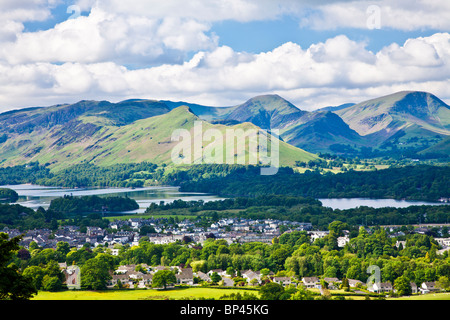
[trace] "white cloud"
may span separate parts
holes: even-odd
[[[0,64],[0,105],[20,106],[92,99],[120,100],[130,98],[170,99],[217,105],[230,105],[241,102],[253,95],[269,93],[277,93],[291,100],[301,108],[312,109],[327,105],[359,101],[369,97],[379,96],[401,90],[428,90],[443,99],[449,99],[448,86],[450,82],[450,33],[439,33],[430,37],[410,39],[401,46],[390,45],[375,53],[368,51],[363,43],[353,41],[342,35],[303,49],[297,44],[288,42],[270,51],[257,54],[239,53],[228,47],[218,47],[212,51],[199,52],[184,64],[169,64],[132,70],[113,62],[89,63],[66,63],[59,65],[48,63],[31,63],[15,66]],[[40,97],[38,104],[35,100],[36,96]],[[418,63],[424,60],[428,63]]]
[[[363,0],[349,2],[344,5],[340,1],[312,7],[313,11],[306,16],[302,18],[301,26],[322,30],[330,30],[341,28],[351,28],[366,29],[379,19],[379,28],[384,29],[388,28],[408,31],[424,29],[443,30],[450,30],[450,1],[446,0],[418,0],[414,1],[406,0],[385,0],[371,1]]]
[[[231,19],[244,22],[279,18],[285,14],[303,18],[302,25],[318,29],[367,28],[368,6],[376,4],[380,9],[381,27],[408,30],[423,28],[450,29],[450,3],[446,0],[416,1],[396,0],[380,1],[247,0],[173,1],[139,0],[128,1],[80,0],[75,3],[90,14],[62,22],[47,30],[24,33],[24,21],[45,21],[51,14],[50,8],[58,4],[60,0],[0,0],[0,21],[3,27],[0,31],[0,111],[15,107],[70,102],[86,99],[118,100],[128,98],[171,99],[218,105],[232,105],[258,94],[277,93],[306,109],[359,100],[400,90],[428,90],[445,99],[450,99],[448,88],[450,76],[450,33],[437,33],[429,37],[410,39],[403,44],[394,43],[376,52],[367,51],[365,42],[353,41],[343,34],[304,48],[292,42],[285,43],[272,50],[255,54],[237,52],[230,47],[219,45],[218,37],[209,31],[214,23]]]
[[[217,47],[217,36],[207,34],[210,26],[196,21],[179,18],[168,18],[158,19],[136,16],[109,13],[100,9],[93,9],[88,16],[82,16],[59,23],[53,28],[43,31],[19,33],[8,42],[6,35],[0,49],[0,60],[4,60],[11,64],[39,62],[62,63],[66,62],[89,63],[105,62],[110,61],[126,64],[149,64],[159,62],[182,62],[185,57],[186,52],[211,49]],[[16,32],[21,31],[20,26],[12,24],[9,28]]]

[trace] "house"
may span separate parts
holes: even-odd
[[[308,231],[309,236],[310,234],[311,242],[313,242],[317,239],[319,239],[323,238],[330,233],[328,232],[330,231]]]
[[[302,279],[303,285],[307,288],[318,288],[320,285],[320,281],[318,277],[303,277]]]
[[[418,289],[420,290],[422,294],[428,293],[432,291],[436,291],[438,289],[435,286],[435,282],[424,282],[420,285],[422,286]]]
[[[122,285],[127,285],[131,287],[133,287],[133,284],[131,280],[130,282],[128,275],[124,274],[115,274],[117,275],[112,275],[110,280],[108,281],[107,286],[108,288],[112,288],[118,284],[119,280]]]
[[[326,277],[325,276],[324,281],[328,283],[328,289],[335,290],[337,290],[339,288],[339,284],[343,282],[338,279],[339,278],[334,278]]]
[[[210,276],[215,272],[221,276],[222,277],[226,275],[226,271],[225,271],[221,269],[213,269],[207,272],[209,273],[206,273]]]
[[[176,273],[177,284],[181,284],[192,285],[194,284],[193,278],[193,273],[192,268],[183,268],[182,270],[181,268],[181,273],[177,274]]]
[[[349,286],[353,288],[356,287],[360,286],[364,284],[362,281],[353,279],[348,279]]]
[[[283,286],[287,286],[291,284],[291,278],[289,277],[275,277],[273,278],[273,282],[274,282]]]
[[[141,279],[139,280],[138,284],[138,288],[143,288],[150,287],[152,283],[153,274],[143,274]]]
[[[393,291],[393,287],[391,283],[389,282],[386,282],[382,283],[373,283],[370,287],[369,285],[368,289],[370,292],[379,293],[383,293]]]
[[[232,279],[225,277],[223,277],[222,280],[223,282],[223,286],[229,287],[233,287],[234,285],[234,281]]]
[[[122,265],[117,268],[115,272],[118,274],[124,274],[130,272],[134,272],[136,268],[136,265],[134,264],[130,264],[132,265]]]
[[[440,247],[445,248],[450,247],[450,237],[448,238],[433,238],[442,246]]]
[[[207,282],[211,282],[211,279],[208,274],[204,273],[200,271],[197,272],[197,277],[201,279],[203,281]]]
[[[251,270],[248,270],[244,272],[241,272],[242,277],[246,279],[248,283],[251,283],[252,280],[256,279],[258,284],[259,284],[261,280],[261,276],[260,271],[257,271],[255,272]]]
[[[396,241],[395,247],[396,246],[398,249],[400,246],[401,245],[404,249],[406,246],[406,241]]]
[[[410,281],[411,291],[412,289],[412,294],[414,294],[418,293],[418,288],[416,284],[417,283],[411,282]]]
[[[338,237],[337,240],[338,247],[345,247],[345,246],[350,240],[348,236],[344,236],[342,237]]]

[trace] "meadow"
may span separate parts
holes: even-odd
[[[219,299],[221,296],[240,293],[241,295],[246,292],[259,296],[258,291],[254,290],[233,289],[211,288],[191,288],[179,288],[170,290],[143,289],[139,290],[135,289],[131,290],[117,290],[95,291],[83,291],[79,290],[55,292],[39,291],[37,295],[31,300],[164,300],[173,299],[177,300],[184,299],[197,299],[201,298],[210,299]]]

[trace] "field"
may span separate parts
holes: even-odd
[[[165,300],[172,299],[176,300],[185,299],[197,299],[201,298],[218,300],[221,296],[239,292],[242,296],[245,292],[259,296],[259,292],[255,290],[235,289],[211,288],[196,288],[190,287],[188,288],[181,288],[165,290],[146,289],[140,290],[118,290],[96,291],[73,291],[51,292],[41,291],[31,300]],[[450,293],[434,293],[436,294],[415,295],[406,297],[392,298],[385,298],[388,300],[408,300],[412,301],[419,300],[450,300]],[[348,295],[345,299],[356,300],[365,300],[365,295]],[[331,293],[345,293],[341,290],[332,290]],[[319,293],[319,289],[308,289],[313,292]],[[375,300],[376,298],[371,297],[371,300]]]
[[[416,300],[450,300],[450,293],[446,292],[448,293],[434,293],[436,294],[431,293],[422,295],[415,295],[406,297],[394,298],[388,300],[411,300],[409,301]]]
[[[147,299],[158,300],[177,299],[175,300],[194,298],[211,298],[218,299],[224,295],[229,295],[233,293],[239,293],[242,295],[244,292],[251,293],[258,296],[258,291],[254,290],[208,288],[184,288],[186,289],[162,290],[146,289],[140,290],[118,290],[96,291],[73,291],[51,292],[40,291],[32,300],[138,300]]]

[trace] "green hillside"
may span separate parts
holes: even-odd
[[[409,125],[416,124],[425,129],[439,134],[450,135],[450,110],[449,106],[432,94],[424,92],[416,92],[403,91],[394,94],[363,102],[341,110],[335,111],[349,126],[361,135],[364,136],[383,131],[388,136],[393,134],[400,129],[407,129]]]
[[[32,161],[50,165],[54,169],[60,169],[81,163],[90,163],[98,165],[111,165],[119,163],[136,163],[147,161],[159,164],[172,165],[172,150],[179,142],[171,140],[172,133],[178,129],[186,129],[194,135],[193,128],[196,121],[201,121],[187,106],[181,106],[167,113],[138,120],[128,124],[117,125],[117,122],[124,123],[124,118],[118,119],[113,119],[106,114],[88,112],[64,123],[59,123],[52,126],[42,124],[31,131],[11,134],[6,141],[0,145],[0,158],[3,166],[25,164]],[[292,165],[298,160],[307,161],[318,157],[280,141],[280,164],[285,165]],[[215,125],[203,121],[203,130],[214,128],[225,134],[226,129],[239,129],[246,130],[259,128],[249,123],[239,124],[235,126]],[[248,152],[245,156],[248,162]]]

